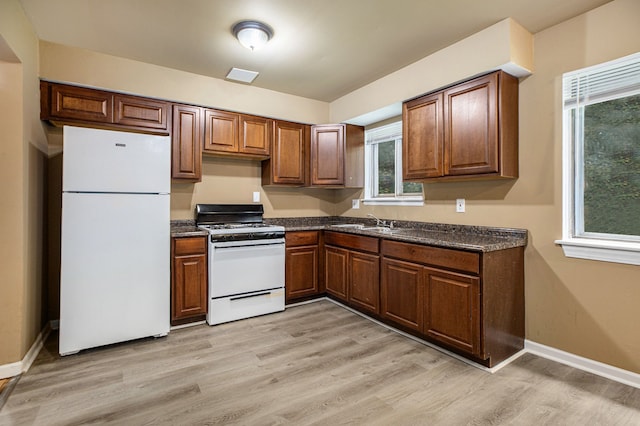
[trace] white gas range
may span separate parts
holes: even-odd
[[[206,323],[213,325],[284,310],[285,298],[285,250],[284,227],[265,224],[263,220],[263,206],[256,204],[245,205],[239,204],[197,204],[196,209],[196,223],[199,228],[207,230],[209,234],[208,241],[209,306]]]

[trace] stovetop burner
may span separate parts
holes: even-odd
[[[198,204],[196,207],[196,224],[200,228],[208,231],[211,236],[211,241],[242,240],[277,238],[284,238],[284,227],[266,224],[262,221],[263,205],[228,205]]]
[[[219,224],[205,224],[200,226],[203,228],[215,230],[224,229],[252,228],[261,228],[269,226],[269,225],[262,223],[223,223]]]

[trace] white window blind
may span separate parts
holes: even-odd
[[[619,97],[622,92],[628,95],[640,93],[640,52],[618,60],[594,66],[577,71],[564,74],[563,81],[563,99],[565,109],[575,108],[581,105],[587,105],[604,101]]]

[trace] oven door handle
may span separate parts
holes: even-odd
[[[263,246],[283,246],[286,244],[283,242],[272,242],[270,243],[258,243],[242,245],[227,245],[223,246],[212,243],[213,248],[217,250],[224,249],[232,249],[247,248]]]
[[[244,295],[233,297],[230,298],[230,301],[234,301],[239,300],[250,298],[263,296],[270,295],[271,293],[271,291],[263,291],[265,292],[256,293],[252,294]]]

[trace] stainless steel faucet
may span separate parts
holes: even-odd
[[[388,227],[386,226],[388,226],[386,222],[387,221],[382,220],[378,218],[374,215],[370,213],[366,215],[373,218],[376,220],[376,226]],[[391,226],[392,228],[392,223]]]

